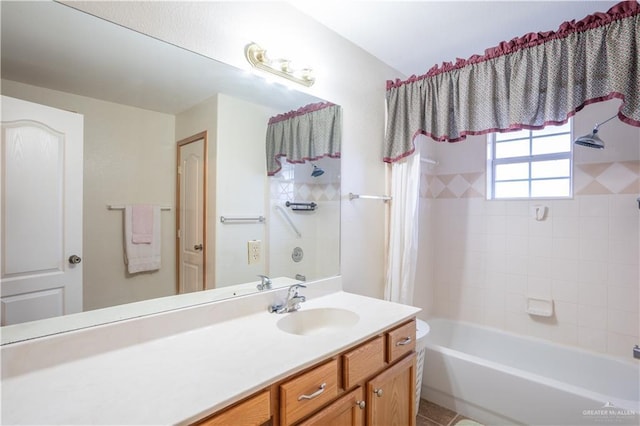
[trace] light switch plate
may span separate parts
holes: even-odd
[[[248,264],[255,264],[260,263],[261,259],[261,252],[262,244],[261,240],[249,240],[248,243]]]

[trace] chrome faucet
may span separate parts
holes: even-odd
[[[306,286],[301,284],[295,284],[289,287],[286,301],[282,304],[275,304],[269,307],[269,312],[281,314],[296,311],[300,309],[300,304],[306,301],[306,297],[298,293],[299,288],[306,288]]]
[[[264,290],[272,289],[272,282],[270,278],[268,276],[264,275],[256,275],[261,278],[261,283],[257,285],[257,289],[261,291]]]

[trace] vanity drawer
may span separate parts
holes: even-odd
[[[416,321],[414,320],[387,332],[387,359],[390,364],[401,358],[405,355],[415,350],[416,328]]]
[[[343,370],[344,388],[349,389],[362,380],[371,376],[385,367],[384,352],[385,354],[384,336],[379,336],[374,339],[343,355]]]
[[[213,416],[198,423],[198,426],[218,426],[235,425],[258,426],[263,424],[271,418],[271,412],[270,391],[266,390],[258,394],[249,398],[230,408],[224,410],[220,413]]]
[[[332,360],[280,385],[280,406],[281,424],[285,425],[289,425],[304,417],[335,398],[338,394],[338,362],[336,358]]]

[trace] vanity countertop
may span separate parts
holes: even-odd
[[[267,313],[266,309],[164,337],[125,346],[7,377],[3,373],[2,390],[2,424],[184,424],[197,420],[278,380],[335,354],[417,314],[417,308],[339,291],[309,300],[302,304],[301,310],[328,307],[349,309],[359,315],[359,321],[350,328],[329,334],[303,336],[286,333],[275,325],[284,315]]]

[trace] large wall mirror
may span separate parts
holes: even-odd
[[[265,161],[265,134],[269,118],[323,100],[278,84],[269,84],[262,78],[54,2],[1,2],[2,96],[82,114],[82,252],[70,253],[63,238],[52,245],[60,248],[55,266],[37,271],[36,275],[54,275],[62,270],[82,270],[80,308],[72,315],[56,316],[55,308],[22,321],[16,312],[34,310],[28,299],[42,290],[37,284],[19,288],[31,279],[25,271],[10,265],[19,248],[14,212],[8,194],[21,197],[14,185],[20,174],[9,175],[5,108],[3,104],[3,212],[2,231],[2,344],[27,338],[259,291],[260,275],[270,276],[276,287],[339,275],[340,189],[340,160],[326,157],[310,163],[285,165],[276,176],[267,177]],[[160,269],[131,274],[125,261],[125,207],[142,204],[161,207],[156,237],[160,242]],[[182,178],[184,161],[193,154],[181,149],[206,138],[197,173]],[[179,230],[179,221],[195,206],[203,207],[200,227]],[[202,254],[201,268],[192,274],[188,259],[181,257],[180,238],[189,251]],[[38,203],[31,209],[45,221],[57,216]],[[292,208],[297,202],[315,208]],[[66,298],[53,291],[50,299]],[[30,256],[29,249],[21,250],[20,256]],[[313,174],[314,166],[325,171]],[[80,264],[69,260],[75,254]],[[189,231],[191,240],[184,242]]]

